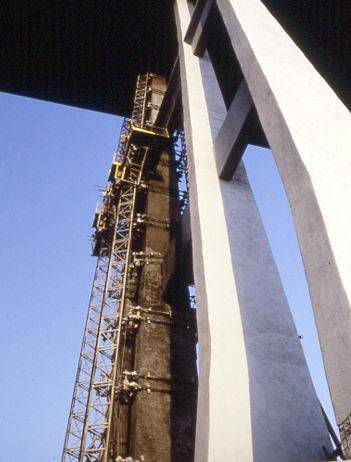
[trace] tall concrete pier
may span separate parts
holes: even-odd
[[[350,457],[351,365],[350,357],[351,347],[350,277],[351,267],[349,256],[351,215],[346,203],[350,194],[351,184],[345,177],[345,173],[351,170],[350,150],[351,142],[351,116],[347,109],[288,35],[260,1],[223,1],[217,2],[217,7],[251,97],[245,105],[254,104],[262,127],[275,158],[290,202],[311,295],[325,366],[336,418],[341,434],[344,456]],[[202,54],[205,47],[198,46],[208,24],[211,10],[198,4],[198,20],[190,24],[190,43],[199,58],[192,58],[179,40],[184,50],[183,80],[189,85],[196,75],[195,66],[200,67],[205,58]],[[220,139],[214,141],[216,155],[221,167],[219,174],[223,176],[223,165],[234,165],[225,157],[236,156],[236,166],[244,150],[233,149],[240,135],[238,130],[229,131],[230,124],[225,120]],[[199,74],[197,83],[189,92],[189,101],[204,78]],[[234,128],[235,107],[230,107],[228,118]],[[242,117],[243,107],[237,104],[236,122]],[[177,2],[184,18],[187,5]],[[195,119],[188,130],[189,135],[195,132]],[[243,90],[241,85],[237,90],[238,101]],[[195,111],[188,102],[190,117]],[[201,119],[201,131],[205,122]],[[186,35],[186,26],[181,32]],[[232,233],[236,227],[233,222]],[[234,95],[233,104],[237,101]]]
[[[66,8],[9,4],[5,19],[0,89],[127,117],[110,181],[95,238],[98,262],[95,282],[106,288],[89,310],[98,328],[86,329],[88,342],[83,344],[77,379],[83,395],[74,394],[68,429],[62,461],[89,462],[217,462],[225,460],[243,462],[317,462],[351,458],[351,214],[349,203],[351,192],[351,54],[351,3],[347,0],[165,0],[105,1],[87,6],[85,2],[67,3]],[[327,378],[339,434],[335,433],[319,404],[282,285],[241,157],[249,144],[271,148],[291,207],[312,303]],[[13,40],[13,30],[28,34],[31,40]],[[190,306],[196,292],[197,330]],[[198,379],[195,366],[195,345],[199,343]],[[179,194],[179,184],[185,185],[184,197]],[[78,381],[82,370],[90,378]],[[83,348],[96,344],[87,355]],[[67,444],[72,436],[77,446]],[[83,408],[75,412],[75,401]]]
[[[243,166],[239,164],[231,181],[221,180],[218,175],[218,165],[214,146],[218,131],[225,120],[227,112],[207,53],[200,59],[194,56],[191,49],[182,40],[190,21],[190,13],[188,3],[180,0],[176,5],[185,132],[190,159],[190,195],[193,242],[194,273],[197,290],[200,352],[200,372],[196,460],[223,460],[272,461],[323,460],[323,446],[328,447],[328,436],[322,414],[307,368],[279,277]],[[220,267],[221,279],[217,276]]]

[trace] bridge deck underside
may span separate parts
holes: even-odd
[[[151,71],[165,75],[169,74],[176,55],[176,43],[171,0],[138,0],[131,2],[127,0],[54,1],[48,2],[37,0],[26,2],[18,0],[3,0],[0,9],[0,34],[1,38],[0,61],[2,70],[0,78],[0,90],[113,114],[129,115],[137,74]],[[347,0],[300,0],[297,8],[295,0],[262,0],[282,24],[344,101],[350,107],[351,83],[348,76],[351,65],[350,39],[351,31],[351,3]]]

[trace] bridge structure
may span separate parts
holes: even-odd
[[[1,90],[126,116],[100,208],[96,211],[93,253],[98,259],[62,457],[62,461],[127,462],[179,461],[308,462],[351,458],[351,266],[350,259],[351,213],[349,205],[351,160],[350,39],[351,4],[346,0],[231,0],[111,1],[92,2],[2,2]],[[249,143],[271,148],[287,194],[298,237],[340,439],[332,429],[318,402],[282,285],[241,158]],[[199,350],[199,375],[196,366],[196,342]],[[196,292],[196,323],[193,309]]]

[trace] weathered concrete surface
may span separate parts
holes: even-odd
[[[214,147],[216,155],[219,174],[222,179],[230,180],[233,176],[234,172],[240,161],[248,144],[248,137],[245,129],[252,107],[251,95],[244,80],[239,87],[234,97],[227,114],[214,143]]]
[[[142,315],[143,319],[136,334],[134,354],[131,354],[129,370],[139,372],[138,384],[143,387],[136,395],[124,420],[129,436],[123,456],[128,455],[139,461],[142,455],[147,462],[192,462],[194,450],[197,382],[194,313],[190,306],[186,282],[176,274],[165,300],[165,275],[162,269],[163,258],[154,259],[147,262],[140,271],[140,277],[133,304],[143,308]],[[159,177],[147,180],[149,189],[146,195],[144,213],[151,219],[172,221],[179,217],[179,207],[178,198],[169,193],[177,188],[177,179],[174,163],[170,161],[171,154],[165,151],[161,156],[158,166]],[[169,253],[175,257],[178,246],[172,246],[172,227],[159,226],[156,222],[145,227],[141,242],[141,248],[147,253],[165,255]],[[176,262],[174,268],[177,274],[176,258],[170,258]],[[173,241],[178,241],[175,235]]]
[[[132,343],[132,352],[129,371],[136,371],[138,375],[137,382],[141,389],[136,392],[133,400],[125,407],[129,407],[128,412],[127,431],[130,439],[122,456],[130,456],[138,460],[142,457],[151,462],[163,461],[171,462],[172,435],[171,430],[171,386],[172,382],[171,365],[171,326],[169,322],[171,307],[163,301],[161,258],[152,258],[144,263],[134,267],[132,274],[137,277],[138,282],[136,290],[131,301],[132,305],[139,306],[144,310],[151,310],[141,312],[142,321],[133,336],[125,336],[125,344]],[[171,220],[171,198],[169,192],[174,175],[169,167],[170,153],[163,151],[158,162],[159,177],[145,179],[149,187],[143,201],[139,198],[137,212],[145,213],[151,223],[134,230],[133,250],[145,252],[146,256],[152,254],[161,256],[167,252],[170,242],[170,229],[152,225],[152,220]],[[164,90],[166,86],[164,78],[153,77],[150,84],[153,89]],[[157,107],[152,105],[146,112],[145,117],[154,122],[157,116]],[[150,102],[158,107],[161,103],[162,93],[154,92]],[[152,150],[149,156],[156,155]]]
[[[221,194],[212,147],[212,139],[201,79],[201,73],[198,59],[193,57],[191,46],[186,45],[184,49],[182,40],[189,22],[189,13],[186,1],[182,0],[175,4],[178,27],[180,60],[182,77],[182,89],[187,147],[190,154],[189,163],[191,214],[193,245],[193,256],[197,301],[197,316],[200,351],[200,366],[196,450],[196,461],[214,460],[229,456],[228,449],[233,460],[252,460],[252,448],[250,443],[251,423],[249,397],[249,380],[244,339],[239,310],[232,307],[238,307],[237,296],[232,268],[224,211],[221,201]],[[236,369],[228,367],[228,355],[238,358]],[[192,79],[185,79],[188,73],[192,74]],[[233,420],[228,420],[227,415],[235,416]],[[238,399],[233,399],[239,389]],[[189,106],[192,110],[190,116]]]
[[[219,0],[218,4],[256,107],[261,123],[274,154],[290,203],[299,241],[314,310],[329,385],[337,421],[339,425],[351,412],[351,313],[350,308],[351,286],[351,210],[349,202],[351,194],[351,115],[327,84],[259,0]]]
[[[243,166],[241,164],[233,181],[227,182],[218,179],[216,160],[213,143],[226,114],[213,73],[206,56],[200,60],[193,56],[190,47],[182,42],[182,36],[189,20],[189,13],[185,0],[178,0],[176,7],[185,127],[189,159],[192,237],[193,243],[194,273],[197,293],[197,306],[200,349],[200,374],[196,450],[196,462],[229,460],[245,462],[304,462],[321,461],[324,457],[322,445],[330,446],[327,432],[282,286]]]
[[[195,7],[194,14],[196,14],[197,9],[201,10],[201,14],[194,34],[192,39],[192,43],[191,43],[194,54],[198,56],[202,56],[205,50],[205,36],[204,31],[207,20],[214,0],[205,0],[196,4]]]

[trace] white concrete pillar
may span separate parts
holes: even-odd
[[[244,169],[242,165],[231,182],[219,180],[213,143],[226,114],[212,68],[207,58],[199,59],[193,55],[191,47],[182,41],[190,19],[187,0],[178,0],[175,6],[178,34],[184,119],[189,160],[191,218],[194,272],[196,288],[200,355],[200,369],[196,448],[196,462],[238,461],[243,462],[304,462],[321,461],[324,457],[322,446],[329,448],[329,440],[320,409],[280,280]]]
[[[222,203],[220,186],[212,146],[212,137],[198,58],[193,58],[191,46],[187,45],[183,48],[182,40],[190,18],[186,0],[181,0],[176,3],[178,26],[180,37],[180,55],[182,79],[182,87],[187,147],[190,154],[189,164],[193,253],[193,261],[197,294],[198,318],[198,327],[200,342],[200,378],[198,408],[196,452],[196,461],[200,462],[220,460],[231,457],[235,460],[252,461],[251,420],[248,371],[244,337],[232,267],[230,247],[226,226],[225,213]],[[236,360],[236,367],[228,367],[228,355]],[[185,75],[191,74],[191,79],[186,79]],[[233,416],[233,420],[228,420],[228,415]]]
[[[259,0],[218,0],[218,4],[267,138],[274,154],[290,203],[299,241],[314,310],[329,385],[337,421],[339,425],[351,418],[351,313],[350,308],[351,286],[351,124],[351,114],[275,19]],[[350,425],[350,444],[351,448],[351,429]]]

